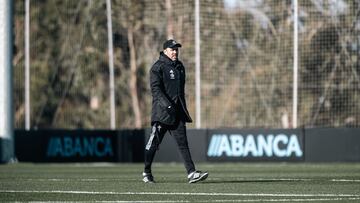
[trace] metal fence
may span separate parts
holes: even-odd
[[[188,127],[215,128],[227,127],[248,128],[289,128],[302,126],[309,127],[360,127],[359,81],[360,65],[360,3],[355,0],[222,0],[186,0],[182,1],[166,0],[127,0],[123,1],[59,0],[45,1],[27,1],[15,1],[14,96],[15,128],[47,128],[88,129],[111,128],[112,114],[115,118],[115,128],[126,128],[149,127],[151,102],[148,73],[151,66],[158,56],[163,40],[174,38],[183,44],[180,57],[186,67],[187,78],[186,89],[187,102],[191,115],[199,124],[192,123]],[[114,106],[111,105],[111,63],[114,71]],[[111,19],[112,33],[108,35],[109,28],[106,8],[111,4]],[[113,60],[109,56],[109,38],[112,38]],[[29,83],[26,82],[26,57],[28,57]],[[29,24],[28,30],[30,34],[27,39],[26,18]],[[25,42],[30,43],[27,54]],[[196,76],[196,66],[200,70]],[[196,1],[199,6],[196,14]]]

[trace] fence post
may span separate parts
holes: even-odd
[[[292,126],[293,128],[297,128],[297,119],[298,98],[298,0],[293,0],[294,24],[294,28],[293,53],[293,94],[292,121]]]
[[[0,163],[5,163],[11,161],[14,157],[14,147],[13,126],[12,85],[12,49],[13,43],[12,34],[12,30],[13,0],[2,0],[0,3]]]
[[[24,38],[25,44],[25,128],[26,130],[30,130],[30,125],[31,127],[30,120],[30,49],[30,0],[26,0],[25,3],[25,40]]]
[[[201,91],[200,64],[200,9],[199,0],[195,0],[195,97],[196,103],[195,107],[196,113],[196,127],[197,129],[201,128]]]
[[[112,1],[108,0],[106,1],[107,13],[107,22],[108,42],[109,62],[109,67],[110,77],[109,81],[110,93],[110,116],[111,122],[110,126],[113,131],[116,127],[116,124],[115,97],[114,74],[113,55],[113,47],[112,28],[111,8],[111,2]]]

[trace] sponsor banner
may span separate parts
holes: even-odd
[[[118,145],[117,132],[115,131],[96,130],[92,131],[74,130],[73,131],[67,130],[42,130],[40,131],[16,131],[16,138],[15,143],[16,151],[16,155],[19,161],[48,162],[82,162],[99,161],[103,162],[108,161],[116,161],[119,155],[118,152]]]
[[[303,131],[299,129],[290,130],[286,129],[278,130],[267,130],[263,129],[255,130],[247,130],[226,129],[222,130],[208,130],[207,152],[206,155],[208,161],[236,161],[240,160],[251,161],[304,161],[304,140]]]
[[[114,157],[114,148],[110,137],[100,136],[55,136],[50,138],[47,144],[46,153],[46,157],[50,159],[53,158],[63,158],[76,157],[80,158],[89,157],[94,157],[98,158],[107,157]]]
[[[312,128],[310,129],[305,129],[304,133],[306,137],[305,142],[306,149],[305,156],[307,162],[360,162],[360,128]]]

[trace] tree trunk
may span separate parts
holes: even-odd
[[[128,41],[130,52],[130,91],[132,102],[132,106],[135,118],[135,128],[141,128],[142,126],[141,114],[138,96],[137,89],[137,73],[136,58],[136,54],[133,36],[134,32],[133,33],[133,28],[129,28],[128,31]]]
[[[166,5],[165,3],[166,9],[167,25],[167,38],[169,39],[174,38],[173,32],[174,34],[173,27],[173,20],[172,16],[173,14],[171,0],[166,0]]]

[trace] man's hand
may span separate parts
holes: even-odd
[[[167,108],[167,112],[170,114],[175,114],[175,110],[170,104]]]

